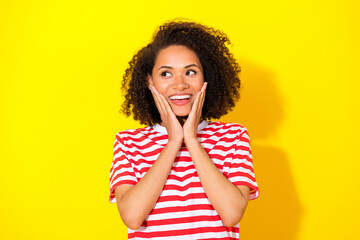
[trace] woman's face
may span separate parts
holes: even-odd
[[[195,52],[184,46],[172,45],[159,51],[151,76],[148,77],[149,89],[153,86],[166,98],[176,116],[186,116],[189,114],[197,93],[201,90],[204,82],[203,71],[202,66],[198,57]]]

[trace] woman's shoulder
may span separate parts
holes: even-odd
[[[228,123],[217,121],[209,121],[209,123],[206,128],[209,128],[214,130],[215,131],[224,130],[231,131],[235,131],[241,133],[246,132],[248,131],[246,127],[241,124],[237,123],[231,123],[233,122]]]
[[[119,131],[116,135],[116,137],[119,141],[119,139],[128,138],[136,138],[140,136],[141,135],[146,135],[152,132],[152,126],[146,126],[144,127],[132,129],[127,129]]]

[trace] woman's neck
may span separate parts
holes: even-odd
[[[177,116],[177,118],[181,125],[183,126],[185,122],[186,121],[188,116],[185,116],[181,117]]]
[[[179,122],[181,125],[182,126],[183,126],[188,116],[177,116],[177,118]],[[164,126],[161,121],[160,126],[161,126],[165,127]]]

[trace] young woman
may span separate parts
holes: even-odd
[[[126,93],[122,111],[127,115],[134,114],[134,119],[148,126],[142,128],[123,131],[116,135],[113,161],[110,173],[110,202],[117,202],[118,209],[123,222],[128,228],[128,239],[239,239],[239,223],[244,213],[248,200],[257,198],[259,193],[254,173],[248,132],[246,128],[238,124],[208,121],[212,119],[217,119],[232,109],[239,97],[240,80],[238,76],[240,68],[226,46],[230,41],[225,34],[217,30],[192,22],[174,21],[165,24],[159,28],[149,45],[141,49],[130,62],[123,79],[123,89]]]

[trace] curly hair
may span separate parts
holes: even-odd
[[[204,74],[204,81],[208,83],[201,119],[206,120],[217,119],[232,110],[240,96],[239,92],[240,84],[240,80],[238,76],[240,72],[240,67],[226,45],[232,44],[226,34],[221,31],[194,22],[184,21],[170,21],[159,27],[158,31],[154,33],[151,43],[139,50],[133,57],[123,76],[122,89],[125,99],[121,111],[129,117],[132,113],[135,120],[139,120],[141,124],[152,125],[162,122],[150,90],[147,85],[147,76],[151,76],[157,55],[160,50],[172,45],[180,45],[185,46],[195,52],[199,59],[202,65]]]

